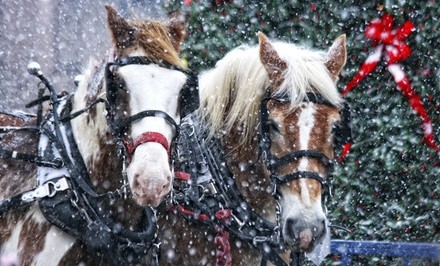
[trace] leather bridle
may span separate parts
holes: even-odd
[[[127,131],[133,122],[140,120],[146,117],[155,117],[164,119],[174,132],[172,142],[179,133],[179,124],[168,114],[161,110],[145,110],[126,118],[119,118],[117,109],[120,104],[120,100],[117,96],[119,90],[127,91],[127,88],[119,81],[119,77],[116,74],[116,68],[131,65],[146,65],[155,64],[168,69],[180,71],[189,77],[181,91],[179,100],[180,112],[181,117],[196,110],[199,106],[198,87],[197,75],[193,73],[173,65],[165,63],[158,64],[151,61],[147,57],[138,56],[134,57],[119,57],[114,62],[110,62],[106,65],[105,74],[108,106],[107,107],[108,114],[107,116],[111,131],[114,136],[117,140],[118,145],[121,150],[120,155],[124,149],[128,159],[131,158],[137,147],[145,143],[154,142],[159,144],[164,147],[170,156],[170,148],[171,144],[163,134],[158,132],[145,132],[132,141],[126,137]]]
[[[262,99],[260,109],[260,125],[259,129],[260,143],[260,152],[263,161],[270,174],[271,188],[272,194],[278,198],[279,194],[278,188],[282,185],[293,180],[297,180],[303,178],[308,178],[317,180],[321,185],[324,190],[324,199],[331,196],[331,171],[334,165],[334,160],[330,158],[319,150],[301,150],[293,151],[281,157],[277,157],[271,153],[270,123],[268,118],[269,112],[267,108],[267,104],[269,100],[273,100],[285,103],[291,102],[288,97],[271,97],[268,89],[264,98]],[[292,162],[299,160],[302,158],[313,158],[318,160],[328,169],[328,173],[327,177],[323,177],[316,172],[306,171],[297,171],[283,175],[276,174],[277,169]],[[307,93],[307,100],[312,103],[319,104],[324,104],[333,107],[335,106],[317,94],[311,93]]]

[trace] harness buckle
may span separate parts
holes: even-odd
[[[213,181],[212,180],[209,184],[208,182],[208,188],[210,192],[214,195],[216,195],[218,192],[215,186]]]
[[[272,181],[269,187],[269,190],[272,196],[276,196],[278,195],[277,192],[277,185],[275,181]]]
[[[184,128],[187,132],[189,137],[193,136],[195,132],[195,130],[194,126],[192,122],[192,120],[189,120],[191,121],[181,123],[180,125],[181,129]]]
[[[23,194],[21,198],[23,202],[31,202],[37,199],[40,199],[46,197],[54,197],[57,192],[66,190],[70,188],[66,178],[62,178],[54,182],[50,181],[38,187],[33,190]]]
[[[258,244],[256,243],[262,243],[267,241],[269,239],[265,236],[255,236],[253,239],[253,244],[254,246]]]
[[[237,230],[241,231],[242,227],[244,226],[245,222],[241,221],[237,216],[232,213],[234,212],[231,212],[231,217],[236,221],[239,226],[239,229]]]

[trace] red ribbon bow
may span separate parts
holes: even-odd
[[[392,75],[397,85],[408,100],[411,107],[416,112],[423,122],[424,133],[424,137],[427,145],[439,152],[440,152],[440,147],[435,143],[434,136],[432,132],[432,124],[420,98],[414,90],[409,80],[406,76],[398,62],[405,60],[411,53],[411,49],[407,44],[403,42],[415,29],[414,25],[410,21],[406,21],[403,25],[393,30],[394,19],[391,15],[386,14],[381,17],[383,18],[372,20],[365,30],[365,36],[374,42],[375,50],[366,60],[352,80],[347,84],[342,93],[344,95],[354,89],[368,74],[372,72],[380,61],[384,50],[388,70]]]
[[[392,29],[394,21],[391,15],[385,14],[381,19],[377,19],[373,20],[370,24],[365,30],[365,36],[375,42],[375,46],[382,44],[386,45],[387,57],[387,64],[393,64],[406,59],[411,53],[411,48],[407,44],[403,42],[411,33],[415,29],[413,24],[409,21],[407,21],[400,27],[396,29]]]

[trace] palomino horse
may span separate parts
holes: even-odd
[[[177,265],[259,265],[265,261],[277,265],[288,265],[290,259],[299,262],[305,258],[293,254],[309,253],[318,264],[324,256],[329,244],[328,227],[324,203],[329,191],[329,177],[334,156],[332,128],[339,122],[343,101],[335,85],[338,76],[346,60],[345,36],[339,37],[327,52],[313,51],[282,42],[271,43],[264,34],[259,33],[259,47],[239,47],[228,53],[213,69],[200,77],[201,105],[198,112],[182,120],[181,134],[177,142],[177,163],[184,172],[176,172],[176,179],[191,181],[176,184],[172,207],[167,210],[160,210],[158,214],[162,245],[161,259],[164,264]]]
[[[55,95],[48,81],[45,86],[51,91],[50,107],[36,118],[42,121],[30,123],[29,128],[35,127],[39,130],[20,130],[3,134],[0,145],[3,156],[8,151],[14,151],[13,158],[0,159],[0,199],[9,199],[0,202],[0,208],[9,206],[8,210],[0,214],[0,244],[2,256],[14,256],[22,265],[79,265],[132,264],[145,262],[146,253],[153,243],[156,231],[155,216],[150,206],[156,207],[171,188],[172,173],[169,156],[171,144],[177,133],[180,116],[191,110],[191,103],[198,103],[198,94],[191,95],[192,85],[195,81],[192,74],[184,70],[178,55],[180,44],[184,35],[182,22],[175,18],[167,24],[156,21],[125,21],[113,8],[106,6],[109,26],[114,46],[110,56],[99,62],[92,63],[74,94],[62,96]],[[3,116],[0,125],[22,124],[19,118]],[[32,162],[15,160],[23,154],[34,155],[38,145],[38,156],[32,157]],[[43,81],[47,81],[37,67],[31,67],[31,71]],[[26,205],[22,202],[36,200],[39,204]],[[37,189],[31,190],[35,185],[35,176],[37,176]],[[53,163],[62,161],[60,165],[51,167]],[[35,102],[47,100],[46,95]],[[19,194],[27,189],[30,193]],[[125,192],[129,186],[131,193]]]

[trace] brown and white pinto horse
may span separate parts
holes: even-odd
[[[239,47],[233,50],[217,63],[215,68],[203,74],[200,79],[201,101],[199,116],[206,124],[211,135],[220,134],[221,144],[227,165],[235,180],[235,184],[245,199],[256,213],[275,224],[279,223],[284,247],[278,250],[278,254],[285,263],[289,264],[289,253],[312,253],[325,238],[329,239],[323,195],[324,185],[329,174],[328,160],[333,158],[333,141],[332,128],[340,119],[340,112],[343,101],[335,85],[338,76],[346,60],[345,36],[338,37],[327,52],[315,51],[280,42],[271,43],[264,34],[259,33],[259,47]],[[193,219],[183,219],[180,212],[159,211],[159,225],[161,233],[163,265],[202,265],[229,264],[228,258],[218,258],[218,252],[229,253],[224,237],[219,239],[212,223],[208,225]],[[230,252],[232,265],[260,265],[262,258],[260,251],[247,242],[230,233]],[[274,163],[271,170],[259,149],[264,138],[270,138],[268,152],[274,158],[285,158],[284,162]],[[312,174],[285,180],[278,184],[278,200],[271,192],[272,176],[279,177],[293,175],[307,172]],[[262,136],[261,123],[265,123],[268,131]],[[261,110],[266,110],[265,121],[261,121]],[[280,212],[277,216],[277,200],[280,205]],[[317,261],[322,260],[317,253]]]
[[[143,215],[145,206],[157,206],[170,191],[172,174],[169,155],[170,145],[176,133],[175,125],[169,124],[169,120],[174,120],[178,124],[180,120],[179,107],[179,94],[189,78],[178,56],[180,44],[184,36],[182,20],[173,19],[165,24],[158,21],[144,20],[125,21],[113,8],[106,6],[109,26],[114,46],[110,56],[99,62],[92,62],[71,99],[72,114],[78,111],[85,110],[83,114],[71,119],[72,131],[79,151],[89,174],[94,191],[100,195],[120,189],[124,186],[123,161],[118,154],[114,135],[108,123],[106,104],[99,103],[88,109],[99,98],[113,106],[114,114],[109,114],[121,119],[125,118],[129,120],[124,128],[119,128],[127,143],[134,142],[126,147],[128,155],[126,175],[133,196],[119,198],[102,203],[109,216],[121,226],[133,231],[142,230],[142,218],[155,219]],[[106,253],[90,250],[85,243],[80,242],[46,220],[37,203],[0,214],[0,257],[15,257],[20,265],[107,265],[113,263]],[[37,167],[33,164],[11,159],[0,159],[0,199],[4,199],[35,187]],[[39,136],[34,130],[5,133],[0,142],[0,148],[30,154],[36,153]],[[23,125],[20,119],[5,115],[1,117],[0,125]],[[141,115],[154,109],[160,116],[151,116]],[[108,86],[114,86],[111,101]],[[111,71],[112,79],[107,77],[107,68]],[[131,263],[128,258],[121,258],[127,264]],[[167,114],[170,119],[163,119]],[[117,253],[116,249],[108,252]],[[137,115],[136,119],[128,119]]]

